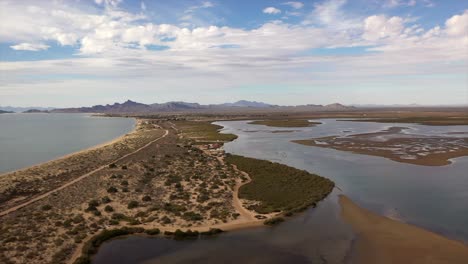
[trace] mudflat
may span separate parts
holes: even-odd
[[[421,228],[397,221],[378,215],[358,206],[347,197],[341,194],[339,201],[342,208],[341,214],[345,221],[350,224],[357,234],[356,252],[353,256],[353,263],[373,264],[377,263],[384,264],[402,263],[423,264],[431,263],[432,264],[462,264],[467,263],[468,257],[468,246],[460,242],[448,239],[444,237]]]
[[[311,146],[328,148],[362,154],[383,157],[399,162],[419,165],[432,166],[441,166],[451,164],[450,159],[468,155],[468,138],[444,136],[446,137],[438,136],[410,135],[401,132],[406,128],[398,127],[391,127],[389,129],[377,132],[351,135],[345,137],[331,136],[306,140],[294,140],[295,143]]]
[[[306,119],[286,119],[282,120],[274,119],[271,119],[267,120],[263,120],[253,121],[248,124],[263,125],[271,127],[308,127],[318,125],[322,123],[318,122],[310,122]]]

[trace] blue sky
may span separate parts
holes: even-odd
[[[127,0],[49,1],[11,1],[1,0],[0,8],[0,105],[64,107],[111,103],[128,99],[148,103],[171,101],[185,101],[205,103],[219,103],[243,99],[290,105],[301,104],[324,104],[338,102],[349,104],[468,104],[468,2],[460,0],[393,0],[249,1],[245,0],[213,1],[131,1]]]

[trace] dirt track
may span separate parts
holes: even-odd
[[[18,210],[33,203],[43,199],[58,191],[62,190],[82,180],[103,169],[108,167],[110,164],[118,162],[144,149],[154,143],[165,137],[169,134],[169,130],[165,130],[165,134],[162,136],[150,142],[136,150],[130,153],[126,154],[119,158],[113,161],[101,166],[94,170],[88,173],[82,175],[77,178],[62,185],[61,186],[33,198],[23,203],[10,208],[6,210],[0,212],[0,217],[9,214]]]

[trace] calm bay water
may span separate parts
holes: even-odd
[[[136,123],[133,119],[123,118],[95,117],[85,114],[21,114],[0,114],[0,174],[3,173],[27,167],[44,162],[112,140],[131,131]]]
[[[337,194],[344,193],[360,205],[375,212],[426,228],[452,238],[468,241],[468,157],[454,159],[454,164],[438,167],[431,167],[399,163],[383,158],[295,144],[291,140],[334,135],[341,135],[379,131],[392,126],[399,126],[412,128],[406,133],[430,135],[444,135],[449,132],[468,132],[468,126],[454,126],[434,127],[410,124],[385,124],[361,122],[347,122],[327,119],[320,121],[324,124],[315,127],[297,128],[295,132],[287,133],[270,133],[279,130],[291,130],[291,128],[275,128],[248,124],[244,121],[216,122],[225,127],[224,132],[237,134],[239,138],[225,145],[226,152],[278,162],[319,174],[334,180],[340,190],[335,189],[333,193],[316,208],[310,209],[304,213],[274,228],[260,228],[231,232],[212,239],[193,241],[175,241],[162,238],[151,238],[133,237],[114,240],[103,245],[94,260],[96,264],[113,263],[239,263],[239,261],[247,263],[347,263],[353,251],[354,233],[340,218],[340,209],[337,203]]]

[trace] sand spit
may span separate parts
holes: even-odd
[[[421,228],[400,222],[375,214],[357,205],[345,196],[341,195],[339,201],[342,208],[342,216],[346,222],[348,222],[358,234],[356,248],[356,253],[353,257],[353,263],[373,264],[377,263],[382,264],[404,263],[421,264],[448,264],[467,263],[468,257],[468,246],[460,242],[449,239]]]

